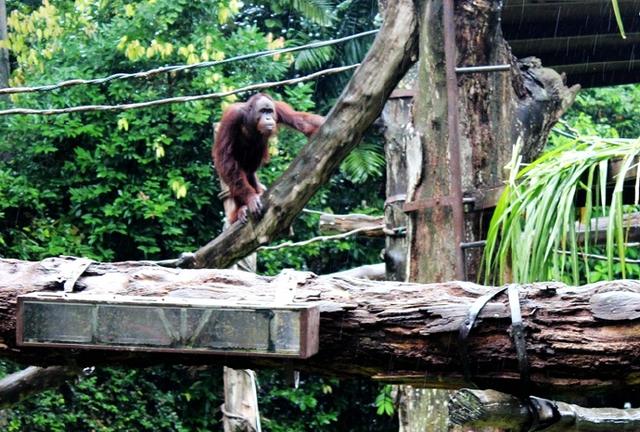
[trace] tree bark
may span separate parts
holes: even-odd
[[[45,389],[55,388],[60,386],[67,381],[75,378],[81,373],[81,369],[77,367],[60,366],[42,367],[30,366],[18,372],[3,377],[0,381],[0,408],[5,408],[23,400],[33,394],[40,392]]]
[[[486,391],[467,389],[462,389],[453,394],[449,403],[453,423],[470,427],[475,429],[489,425],[496,425],[507,430],[528,430],[537,421],[537,430],[543,430],[547,432],[590,432],[635,431],[640,430],[640,409],[590,408],[585,408],[575,405],[533,397],[528,399],[526,404],[521,400],[513,396],[490,390]]]
[[[295,281],[294,302],[317,305],[321,308],[320,352],[307,360],[219,357],[204,355],[166,354],[116,351],[21,347],[15,345],[15,303],[17,295],[42,290],[61,290],[66,280],[73,275],[73,259],[58,258],[35,262],[0,259],[0,356],[31,364],[76,366],[106,364],[142,365],[171,362],[193,364],[219,362],[235,368],[260,367],[285,367],[327,375],[372,377],[381,381],[458,389],[464,385],[457,344],[458,330],[474,300],[489,288],[466,282],[451,282],[435,284],[414,284],[316,276],[310,273],[290,272],[286,279]],[[609,402],[623,399],[640,388],[636,377],[640,372],[640,281],[617,281],[572,288],[558,283],[522,284],[520,291],[534,395],[560,398],[573,396],[573,400],[599,402],[597,396],[612,397]],[[245,272],[228,270],[178,270],[132,262],[106,264],[92,263],[75,284],[75,289],[97,295],[107,294],[207,298],[268,305],[274,298],[283,278],[259,276]],[[506,299],[502,295],[485,307],[469,341],[472,377],[476,384],[508,392],[519,385],[517,361],[509,333],[510,315]]]

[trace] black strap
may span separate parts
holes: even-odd
[[[490,300],[496,297],[507,289],[510,307],[511,321],[512,337],[516,351],[521,380],[522,382],[521,395],[528,396],[530,384],[529,365],[526,349],[526,342],[524,332],[524,327],[520,305],[518,286],[514,284],[495,288],[480,297],[472,304],[467,313],[467,317],[460,327],[458,339],[459,341],[459,349],[465,381],[472,382],[472,377],[470,367],[470,360],[468,352],[468,337],[475,324],[476,321],[482,310]]]
[[[464,375],[465,381],[471,382],[471,377],[470,364],[468,352],[468,336],[475,324],[477,318],[482,310],[489,301],[507,289],[507,285],[502,287],[497,287],[478,298],[475,301],[468,310],[467,317],[460,327],[458,339],[459,343],[459,349]]]
[[[524,328],[521,311],[518,286],[511,284],[508,288],[509,303],[510,307],[512,326],[512,337],[516,351],[522,387],[521,394],[527,396],[529,395],[530,378],[529,375],[529,364],[526,349],[526,342],[524,332]]]

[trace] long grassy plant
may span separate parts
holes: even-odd
[[[560,280],[575,284],[589,278],[595,251],[607,264],[607,279],[612,279],[617,272],[625,276],[626,230],[623,223],[624,212],[631,210],[631,206],[623,206],[623,190],[634,191],[634,205],[638,205],[640,194],[640,171],[637,166],[640,153],[640,139],[608,139],[596,137],[571,136],[564,143],[549,151],[532,163],[523,165],[519,156],[519,144],[515,145],[514,156],[508,167],[511,174],[491,220],[483,261],[485,283],[526,282]],[[595,240],[595,218],[604,218],[608,221],[604,242]],[[615,174],[611,168],[614,162],[616,166]],[[581,203],[576,204],[578,195]]]

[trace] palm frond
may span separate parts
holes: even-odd
[[[282,0],[280,3],[288,6],[316,24],[323,26],[329,26],[334,20],[333,6],[331,0]]]
[[[617,24],[620,34],[623,39],[626,39],[626,36],[623,23],[621,14],[618,2],[617,0],[611,0],[613,9]]]
[[[327,46],[298,52],[295,58],[295,63],[294,63],[296,70],[316,70],[320,69],[334,58],[335,52],[332,46]]]
[[[351,182],[358,184],[363,183],[373,177],[378,177],[382,175],[385,164],[385,160],[383,155],[381,146],[374,143],[364,142],[352,151],[347,156],[341,165],[341,170]]]
[[[576,137],[575,139],[546,153],[539,159],[524,167],[515,156],[511,163],[512,173],[504,193],[498,203],[489,227],[483,262],[486,283],[504,283],[508,273],[513,281],[523,283],[546,280],[561,280],[578,284],[581,271],[585,270],[588,275],[593,263],[584,258],[597,247],[603,248],[607,263],[609,280],[614,277],[614,260],[624,278],[625,272],[625,230],[623,222],[624,207],[622,199],[624,186],[635,188],[635,196],[640,196],[640,174],[635,172],[635,185],[629,185],[630,174],[637,168],[640,155],[640,140],[618,139],[606,139],[595,137]],[[591,219],[598,216],[607,217],[608,225],[604,246],[596,246],[593,240]],[[609,165],[615,161],[619,168],[613,183],[609,177]],[[577,195],[584,196],[583,209],[576,208]],[[585,231],[579,239],[576,225],[581,222]]]

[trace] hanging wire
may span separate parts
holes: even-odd
[[[198,95],[167,98],[143,102],[113,105],[88,105],[65,108],[49,109],[40,109],[16,108],[4,110],[0,110],[0,116],[15,115],[55,115],[68,113],[98,111],[121,111],[168,104],[189,102],[210,99],[215,99],[246,92],[286,85],[294,84],[314,79],[326,75],[336,74],[354,69],[360,64],[354,64],[352,65],[344,66],[322,70],[308,75],[292,79],[255,84],[229,91]]]
[[[0,95],[23,93],[42,92],[79,85],[103,84],[115,80],[134,78],[146,78],[163,73],[175,72],[210,67],[233,62],[274,55],[299,51],[307,49],[312,49],[337,44],[350,40],[372,35],[380,30],[371,30],[341,38],[311,43],[299,46],[257,52],[241,55],[218,61],[209,61],[186,65],[176,65],[160,67],[146,71],[131,73],[118,73],[103,78],[93,79],[71,79],[56,84],[28,87],[10,87],[0,89]]]

